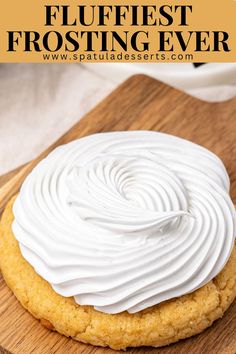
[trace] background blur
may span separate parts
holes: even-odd
[[[236,63],[216,63],[204,64],[197,67],[190,63],[180,64],[113,64],[0,64],[0,175],[18,167],[35,157],[64,133],[87,112],[114,89],[120,83],[133,74],[144,73],[169,84],[203,100],[214,102],[230,99],[236,95]]]

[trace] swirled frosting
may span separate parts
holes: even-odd
[[[25,180],[13,208],[14,215],[13,232],[19,243],[23,257],[32,265],[37,273],[50,283],[55,291],[63,296],[73,296],[77,304],[94,306],[97,310],[108,313],[118,313],[126,310],[130,313],[134,313],[161,302],[193,291],[203,286],[219,273],[229,258],[234,243],[235,229],[235,210],[229,195],[229,179],[223,163],[217,156],[204,148],[188,141],[162,133],[143,131],[104,133],[88,136],[57,148],[38,164]]]

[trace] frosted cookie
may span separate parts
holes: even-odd
[[[26,179],[16,200],[9,203],[2,217],[1,226],[0,262],[3,274],[8,284],[22,304],[48,327],[83,342],[120,349],[132,346],[162,346],[201,332],[224,313],[236,295],[235,210],[229,195],[229,178],[221,160],[204,148],[185,140],[161,133],[138,131],[97,134],[77,140],[56,149],[34,169]]]

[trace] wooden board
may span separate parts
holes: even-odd
[[[0,207],[1,209],[10,196],[17,191],[25,176],[39,160],[55,146],[92,133],[104,131],[127,130],[145,129],[162,131],[182,137],[203,145],[218,154],[223,160],[229,172],[232,184],[231,196],[236,204],[236,99],[227,102],[214,104],[202,102],[148,77],[141,75],[137,75],[129,79],[87,115],[82,120],[60,139],[47,151],[37,159],[20,169],[0,178]],[[81,344],[44,328],[26,311],[20,305],[5,284],[4,280],[0,277],[0,342],[3,352],[21,354],[33,353],[38,354],[66,353],[91,354],[110,354],[116,352],[109,349],[99,348]],[[210,328],[199,335],[161,349],[149,348],[131,349],[126,352],[130,354],[154,353],[158,354],[191,353],[197,354],[208,353],[232,354],[236,353],[236,302],[234,302],[223,318],[219,320]]]

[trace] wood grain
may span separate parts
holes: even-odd
[[[236,99],[226,102],[213,104],[200,101],[145,76],[138,75],[129,79],[88,114],[76,125],[38,158],[21,168],[0,178],[0,209],[2,209],[10,196],[17,192],[25,177],[37,162],[56,146],[85,135],[103,131],[146,129],[160,131],[180,136],[205,146],[213,151],[223,159],[231,178],[231,195],[236,204]],[[3,353],[27,354],[32,353],[39,354],[65,353],[92,354],[110,354],[116,352],[112,350],[81,344],[45,329],[26,311],[19,304],[1,277],[0,282],[0,342]],[[222,318],[202,334],[161,349],[147,348],[131,349],[126,352],[130,354],[155,353],[166,354],[207,353],[236,354],[236,301]]]

